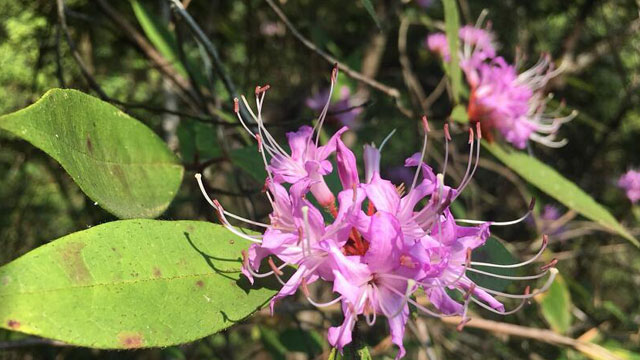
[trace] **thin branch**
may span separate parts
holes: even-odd
[[[410,20],[402,15],[398,32],[398,45],[399,59],[402,69],[402,73],[406,84],[411,94],[413,94],[414,103],[419,107],[422,113],[426,113],[427,109],[424,105],[426,102],[426,97],[425,92],[412,69],[411,63],[407,54],[407,36],[409,27],[411,24]]]
[[[82,59],[71,37],[68,26],[66,21],[64,0],[57,0],[57,9],[60,25],[65,35],[69,47],[73,57],[91,88],[98,94],[101,99],[108,100],[109,98],[97,82]]]
[[[396,99],[400,98],[400,92],[396,89],[383,84],[373,79],[366,77],[361,73],[352,69],[321,49],[301,34],[277,5],[271,0],[265,0],[280,19],[300,42],[308,48],[332,64],[337,64],[339,69],[349,76],[356,80],[360,81]]]
[[[154,63],[156,68],[174,84],[178,88],[190,98],[188,100],[183,94],[182,98],[189,103],[192,107],[197,108],[197,104],[193,103],[198,101],[197,95],[187,79],[180,75],[175,68],[172,63],[162,56],[146,39],[142,34],[119,13],[104,0],[98,0],[97,2],[105,14],[118,26],[122,29],[124,34],[135,43],[142,52]]]
[[[179,0],[168,0],[171,4],[175,12],[183,19],[194,34],[196,38],[204,47],[206,52],[212,59],[215,71],[221,79],[227,91],[231,97],[237,97],[238,95],[235,84],[233,82],[226,71],[215,45],[210,41],[203,31],[187,11]]]
[[[594,358],[609,360],[619,360],[621,359],[606,349],[596,344],[582,341],[567,337],[545,329],[532,328],[477,318],[473,318],[464,326],[489,331],[494,333],[533,339],[539,341],[559,345],[570,346],[590,357]],[[461,317],[447,317],[440,319],[445,323],[450,325],[457,326],[461,321]]]

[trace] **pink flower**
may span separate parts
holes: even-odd
[[[567,116],[559,116],[559,110],[555,112],[545,112],[548,100],[544,90],[549,80],[560,73],[560,69],[555,69],[549,55],[543,55],[538,63],[528,70],[518,73],[516,67],[507,63],[502,57],[496,56],[493,34],[487,30],[468,26],[460,29],[459,35],[461,42],[459,52],[460,66],[464,73],[470,88],[468,115],[471,123],[481,122],[483,130],[490,140],[493,128],[498,130],[505,139],[519,149],[525,148],[528,141],[534,141],[550,147],[559,147],[565,144],[566,140],[556,141],[555,136],[561,125],[576,117],[576,111]],[[446,49],[429,46],[431,50],[443,55],[449,51],[446,41],[438,40],[439,46],[447,46]],[[434,34],[429,36],[428,41],[434,42],[445,34]],[[448,57],[444,56],[445,61],[450,61]]]
[[[310,303],[320,308],[341,302],[344,320],[340,326],[329,328],[328,342],[341,350],[352,341],[352,332],[359,315],[363,315],[368,325],[373,325],[378,316],[385,316],[389,325],[392,341],[399,349],[396,360],[404,356],[403,338],[410,305],[431,316],[462,315],[461,328],[468,319],[468,308],[472,303],[499,314],[508,314],[518,310],[529,299],[549,287],[557,272],[553,262],[534,275],[519,277],[510,277],[475,268],[519,267],[529,264],[541,255],[546,245],[546,238],[541,249],[535,257],[519,264],[505,265],[471,262],[470,252],[486,243],[490,226],[509,225],[523,220],[529,213],[516,220],[502,223],[473,220],[455,219],[449,210],[449,206],[469,183],[476,170],[480,153],[479,126],[470,130],[468,167],[460,183],[455,187],[445,185],[446,165],[438,175],[425,162],[428,126],[425,116],[422,123],[425,134],[422,151],[405,160],[405,166],[415,168],[411,182],[397,187],[380,175],[381,150],[390,136],[383,141],[380,147],[366,146],[364,151],[365,181],[361,182],[355,155],[340,139],[341,129],[324,145],[320,146],[312,128],[306,127],[287,134],[292,153],[285,152],[266,129],[260,115],[265,88],[256,90],[258,111],[254,117],[258,132],[253,132],[242,118],[242,125],[256,138],[268,175],[265,185],[266,195],[273,209],[268,224],[250,220],[226,211],[219,202],[208,197],[199,173],[196,177],[207,202],[215,208],[220,222],[231,232],[253,243],[243,254],[242,272],[253,284],[254,278],[274,276],[283,286],[271,301],[271,311],[278,300],[294,294],[300,289]],[[536,279],[549,275],[545,285],[531,294],[528,289],[522,294],[510,294],[478,286],[466,275],[470,272],[518,281]],[[330,283],[337,297],[327,302],[314,300],[307,286],[314,282]],[[328,158],[335,153],[337,172],[344,189],[335,195],[326,186],[324,178],[334,170]],[[266,229],[261,235],[248,234],[231,223],[230,219]],[[520,305],[509,312],[497,297],[520,299]],[[420,288],[432,305],[427,306],[416,298]],[[285,280],[283,268],[289,266],[294,269],[293,275]],[[322,126],[328,107],[328,102],[321,113],[318,126]],[[266,260],[270,268],[269,272],[260,272],[260,265]],[[322,206],[317,207],[306,197],[311,193]],[[448,292],[457,292],[462,295],[462,301],[456,301]],[[445,160],[448,155],[449,133],[445,127],[446,140]],[[469,223],[474,226],[463,226],[458,223]]]
[[[433,52],[438,54],[446,62],[450,61],[450,54],[449,47],[446,35],[443,33],[436,33],[428,36],[426,40],[426,45],[429,50]]]
[[[633,204],[637,203],[640,199],[640,171],[634,170],[629,170],[619,178],[618,183],[619,188],[625,189],[626,195]]]

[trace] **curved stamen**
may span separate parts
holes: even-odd
[[[451,137],[449,131],[449,127],[447,123],[444,124],[445,145],[445,154],[444,158],[442,174],[443,174],[443,179],[446,174],[447,164],[448,164],[449,148],[449,141],[451,141]]]
[[[500,264],[489,263],[481,262],[476,262],[472,261],[471,264],[473,266],[482,266],[498,268],[514,268],[521,267],[525,265],[529,264],[537,260],[542,254],[546,248],[548,243],[548,236],[544,234],[542,238],[543,241],[542,245],[538,252],[531,258],[525,261],[519,263],[506,265]]]
[[[527,302],[527,298],[523,298],[521,301],[518,306],[517,305],[514,309],[507,311],[500,311],[495,309],[481,301],[474,298],[472,298],[472,301],[485,309],[497,314],[502,315],[504,316],[513,314],[517,312],[522,309]],[[525,290],[525,295],[529,295],[530,288],[528,285]]]
[[[538,279],[545,276],[548,271],[544,271],[544,272],[533,275],[521,276],[512,276],[502,275],[484,271],[477,269],[473,268],[469,268],[466,270],[476,273],[485,275],[496,278],[510,280],[518,281],[523,280],[533,280]]]
[[[267,228],[270,226],[267,224],[250,220],[245,218],[228,212],[223,209],[216,206],[214,202],[208,195],[204,187],[201,173],[196,173],[195,177],[197,181],[201,192],[205,198],[208,203],[219,211],[223,211],[227,215],[238,220],[254,225]]]
[[[413,305],[418,309],[422,311],[431,316],[439,318],[456,316],[458,314],[447,314],[437,313],[425,307],[409,297],[405,297],[406,301],[411,304]],[[390,286],[383,284],[380,285],[383,286],[400,296],[405,296],[405,294]]]
[[[395,133],[397,129],[394,128],[382,141],[378,150],[380,152],[381,152],[383,148],[389,140]]]
[[[338,302],[343,299],[342,295],[330,301],[323,303],[317,302],[312,299],[310,295],[310,292],[308,288],[306,278],[301,279],[301,288],[304,295],[309,302],[316,307],[321,308],[330,306]]]
[[[492,226],[504,226],[513,225],[521,222],[531,215],[533,208],[535,205],[535,198],[532,198],[527,212],[523,215],[515,220],[499,222],[484,221],[480,220],[462,219],[455,219],[456,222],[471,224],[483,224],[488,223]]]
[[[253,276],[259,278],[265,278],[274,274],[276,269],[280,272],[284,267],[288,265],[288,263],[285,263],[278,267],[273,270],[266,273],[259,273],[254,270],[250,265],[247,253],[247,251],[242,249],[243,263],[248,272]]]
[[[332,69],[330,87],[328,97],[324,107],[313,129],[316,134],[315,145],[317,147],[319,143],[320,135],[321,130],[327,114],[330,105],[331,99],[337,79],[338,71],[338,67],[337,62]],[[307,144],[307,148],[310,143],[311,137],[310,137]]]
[[[422,164],[425,159],[428,141],[428,136],[429,128],[427,118],[424,114],[422,118],[421,118],[424,131],[424,135],[423,144],[421,152],[420,160],[417,165],[415,173],[410,190],[408,191],[413,191],[417,182],[418,176],[422,168]]]
[[[558,270],[553,267],[549,269],[550,276],[549,277],[541,289],[539,289],[530,294],[520,295],[507,293],[486,288],[479,286],[478,285],[478,289],[484,290],[488,293],[509,298],[518,299],[528,299],[532,298],[537,295],[546,291],[550,287],[558,273]]]

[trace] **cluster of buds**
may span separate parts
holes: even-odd
[[[359,316],[372,326],[379,315],[387,318],[393,343],[399,348],[396,359],[404,356],[403,337],[411,306],[428,315],[438,317],[458,315],[462,317],[460,330],[469,319],[469,306],[473,303],[494,313],[506,315],[515,312],[534,296],[548,289],[557,273],[554,262],[542,267],[539,272],[526,276],[509,276],[496,274],[476,268],[519,268],[538,260],[547,245],[546,237],[537,255],[523,262],[507,265],[472,261],[472,251],[483,245],[489,236],[491,226],[508,225],[524,220],[531,210],[517,220],[506,222],[495,222],[455,219],[450,210],[450,206],[470,182],[477,168],[480,150],[481,129],[478,123],[469,130],[469,160],[463,179],[454,187],[445,184],[446,166],[437,174],[424,161],[427,145],[429,127],[426,117],[421,118],[424,137],[422,150],[406,160],[404,165],[415,169],[412,183],[397,187],[380,176],[381,151],[388,137],[377,147],[368,144],[364,150],[364,179],[360,179],[355,155],[339,138],[348,128],[342,127],[322,146],[319,142],[319,134],[329,107],[329,100],[322,110],[315,127],[303,126],[297,131],[286,134],[290,152],[276,142],[265,126],[261,113],[268,86],[256,88],[257,112],[252,110],[243,96],[241,101],[253,118],[251,124],[240,115],[238,99],[235,108],[240,122],[256,141],[266,169],[265,194],[273,209],[269,217],[269,223],[261,223],[235,215],[225,210],[218,201],[210,199],[205,191],[200,174],[196,176],[204,196],[214,208],[221,223],[235,234],[253,243],[243,254],[243,274],[253,283],[254,279],[274,276],[283,286],[271,301],[271,311],[276,301],[300,291],[311,305],[321,308],[340,303],[344,318],[342,325],[328,329],[329,344],[340,349],[351,342],[353,329]],[[512,294],[483,287],[475,283],[468,277],[468,273],[476,273],[503,279],[530,281],[547,277],[540,289],[532,291],[528,285],[523,293]],[[332,284],[333,296],[328,301],[315,298],[309,288],[314,281]],[[342,188],[336,195],[328,188],[325,178],[334,171],[333,156]],[[229,221],[239,221],[265,229],[261,235],[248,235]],[[514,309],[508,310],[498,298],[516,299],[519,303]],[[446,124],[444,130],[447,155],[451,138]],[[288,279],[284,277],[284,267],[290,267],[295,271]],[[331,80],[331,91],[336,81],[337,68],[333,69]],[[270,271],[260,271],[263,260],[269,265]]]
[[[489,29],[480,28],[485,15],[481,15],[477,26],[464,26],[459,31],[460,47],[457,51],[460,67],[464,73],[470,89],[467,112],[469,120],[473,123],[480,123],[487,136],[491,136],[494,129],[499,131],[504,138],[514,146],[521,149],[526,147],[529,140],[551,147],[562,147],[567,140],[555,141],[555,136],[561,125],[571,120],[578,114],[575,110],[565,117],[561,115],[564,105],[551,112],[546,111],[547,104],[552,97],[544,92],[549,80],[561,73],[560,67],[556,69],[548,54],[543,54],[537,64],[525,71],[518,73],[517,66],[509,64],[504,58],[496,55],[494,36]],[[450,51],[445,34],[435,33],[427,37],[426,46],[432,51],[440,55],[445,62],[450,62]]]

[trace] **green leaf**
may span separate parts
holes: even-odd
[[[75,90],[54,89],[49,91],[37,102],[26,108],[11,114],[0,116],[0,129],[6,130],[36,146],[58,161],[85,193],[100,206],[120,218],[155,217],[164,212],[176,194],[181,183],[184,170],[173,153],[169,150],[161,139],[142,123],[132,118],[110,104]]]
[[[242,250],[247,248],[248,243],[219,225],[195,221],[164,221],[140,219],[111,222],[63,237],[36,249],[0,268],[0,327],[58,340],[74,345],[110,349],[149,347],[163,347],[192,341],[234,325],[264,305],[277,292],[273,282],[252,285],[240,274]]]
[[[507,150],[496,143],[490,144],[483,142],[484,147],[488,150],[497,158],[527,181],[566,206],[612,231],[617,233],[627,239],[636,246],[640,247],[640,243],[601,205],[572,182],[547,165],[521,151]]]
[[[370,0],[361,0],[362,3],[364,7],[374,21],[379,30],[380,28],[381,30],[381,25],[378,18],[374,8]]]
[[[222,152],[214,134],[214,127],[208,124],[195,121],[181,121],[177,130],[180,146],[180,151],[182,158],[186,161],[191,162],[195,161],[196,153],[200,161],[205,161],[209,159],[222,156]]]
[[[263,160],[260,153],[258,151],[257,146],[248,146],[243,148],[239,148],[231,151],[230,155],[232,163],[237,166],[248,174],[260,184],[264,183],[267,176]]]
[[[561,334],[567,333],[573,321],[571,310],[572,304],[569,290],[564,280],[561,275],[557,275],[551,286],[547,292],[538,295],[534,298],[540,305],[541,312],[544,318],[554,331]]]
[[[455,121],[461,123],[468,123],[469,121],[467,112],[465,106],[458,104],[453,109],[450,115],[450,118]]]
[[[364,346],[357,350],[357,354],[360,360],[372,360],[372,357],[367,346]]]
[[[454,49],[458,49],[458,43],[459,39],[458,35],[459,27],[459,16],[456,1],[454,0],[443,0],[445,21],[445,31],[449,46],[451,59],[448,63],[448,74],[450,78],[453,97],[455,102],[458,104],[462,87],[462,74],[458,60],[458,52]]]
[[[284,360],[288,352],[286,347],[283,345],[278,336],[278,333],[274,329],[260,325],[259,329],[262,342],[265,347],[272,356],[274,360]]]
[[[351,343],[346,346],[344,350],[344,354],[341,354],[337,348],[332,348],[330,353],[327,360],[344,360],[351,359],[368,360],[372,360],[372,357],[367,346],[365,345],[355,345]]]
[[[472,254],[472,261],[474,261],[504,265],[517,263],[518,261],[500,241],[493,237],[489,237],[484,245],[474,250]],[[478,285],[484,287],[499,291],[506,289],[511,284],[511,280],[497,278],[468,271],[467,276]],[[515,269],[505,268],[498,268],[479,266],[474,266],[476,269],[500,275],[513,276],[517,275]]]

